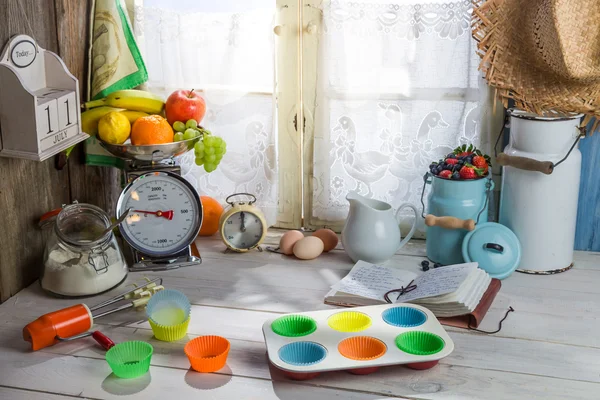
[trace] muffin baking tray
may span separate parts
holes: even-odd
[[[291,314],[268,320],[262,325],[270,362],[275,366],[294,378],[307,379],[314,377],[314,373],[339,370],[349,370],[360,374],[374,372],[378,367],[391,365],[406,364],[411,368],[422,369],[430,368],[453,351],[454,344],[433,313],[424,307],[410,304],[388,304],[340,310],[329,310]]]

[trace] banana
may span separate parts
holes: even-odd
[[[127,109],[127,110],[140,111],[152,114],[159,114],[163,110],[164,104],[162,98],[149,92],[138,90],[121,90],[112,93],[103,99],[95,100],[85,103],[84,106],[87,109],[91,109],[102,106],[108,106]]]
[[[122,108],[118,108],[105,106],[101,106],[82,112],[81,115],[82,131],[92,136],[98,134],[98,123],[101,117],[113,111],[126,111]]]
[[[129,122],[133,125],[134,122],[139,118],[144,116],[148,116],[149,114],[145,112],[138,111],[124,110],[126,111],[121,111],[121,114],[123,114],[128,118]]]

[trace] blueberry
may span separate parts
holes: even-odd
[[[433,265],[434,268],[438,268],[442,266],[442,265],[438,263],[434,263],[434,267]]]
[[[429,266],[423,266],[422,269],[424,271],[428,271],[429,270]]]
[[[454,159],[457,157],[452,153],[450,153],[445,157],[450,159]]]
[[[424,259],[421,263],[421,265],[422,267],[429,266],[429,261],[425,260]]]
[[[458,161],[457,165],[461,165],[460,166],[464,165],[465,161],[461,159],[461,160]]]
[[[460,170],[461,166],[460,166],[457,164],[453,166],[452,171],[455,172]]]
[[[452,176],[452,179],[457,180],[461,179],[460,178],[460,173],[458,172],[454,172]]]

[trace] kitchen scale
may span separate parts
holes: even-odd
[[[119,196],[116,208],[116,218],[120,217],[128,208],[132,209],[123,223],[119,225],[120,232],[131,251],[134,264],[128,269],[132,271],[152,271],[172,269],[200,264],[202,260],[199,255],[193,255],[190,247],[200,231],[203,215],[202,205],[198,194],[194,187],[181,176],[181,168],[175,164],[174,157],[182,154],[192,149],[199,138],[165,144],[136,146],[130,144],[114,145],[98,140],[104,148],[112,154],[125,160],[124,177],[127,184]]]

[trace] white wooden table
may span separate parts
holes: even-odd
[[[22,327],[42,314],[82,301],[50,298],[41,291],[37,282],[0,305],[0,399],[20,400],[88,398],[93,399],[281,399],[377,399],[393,397],[415,399],[600,399],[600,254],[577,252],[575,269],[555,276],[533,276],[516,273],[503,282],[503,287],[482,325],[482,329],[494,329],[510,304],[516,311],[508,316],[500,333],[491,336],[448,327],[457,349],[432,370],[414,371],[400,366],[383,368],[372,375],[356,376],[341,372],[323,374],[316,379],[302,382],[290,381],[268,365],[261,328],[264,321],[276,314],[324,309],[323,298],[329,287],[343,277],[353,265],[342,250],[335,250],[312,261],[302,261],[267,252],[245,254],[223,253],[223,246],[217,238],[197,240],[204,262],[200,267],[150,273],[146,276],[162,276],[166,287],[182,290],[194,305],[188,336],[214,334],[227,337],[232,344],[227,366],[216,374],[199,374],[191,371],[183,347],[188,338],[171,344],[155,340],[143,313],[128,311],[100,319],[96,327],[115,341],[144,340],[155,346],[150,374],[134,380],[121,380],[114,377],[104,359],[104,351],[90,338],[60,344],[32,353],[21,335]],[[389,264],[416,271],[425,253],[423,242],[410,242]],[[123,285],[109,293],[85,301],[91,305],[125,290]],[[128,282],[140,279],[143,275],[139,273],[129,275]]]

